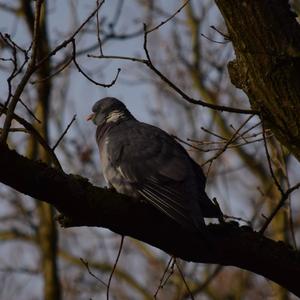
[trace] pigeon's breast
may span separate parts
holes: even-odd
[[[112,161],[109,151],[113,138],[109,133],[107,133],[101,137],[98,141],[99,150],[101,163],[104,177],[106,181],[109,186],[113,186],[117,192],[133,197],[138,197],[139,195],[133,183],[126,179],[122,172],[121,168],[116,165],[114,161]]]

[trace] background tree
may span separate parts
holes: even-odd
[[[120,1],[86,3],[81,1],[20,1],[14,3],[1,1],[1,37],[1,117],[0,180],[14,189],[1,185],[0,219],[1,297],[8,299],[78,299],[106,297],[108,279],[113,268],[120,243],[119,235],[92,226],[104,227],[137,239],[125,238],[122,253],[113,277],[110,293],[118,299],[172,299],[202,298],[213,299],[258,299],[273,295],[275,299],[294,299],[290,291],[300,296],[297,280],[300,271],[299,254],[284,245],[289,244],[296,250],[299,236],[299,205],[296,200],[299,177],[299,87],[298,80],[299,26],[286,1],[215,1],[136,1],[132,2]],[[87,177],[97,185],[103,185],[92,128],[82,122],[82,116],[90,111],[91,103],[107,94],[117,96],[141,119],[158,125],[174,135],[203,167],[208,177],[208,194],[217,199],[225,214],[236,217],[241,224],[251,225],[258,233],[234,223],[209,226],[216,250],[207,249],[199,238],[185,233],[150,207],[132,203],[130,199],[95,188],[81,178],[64,175],[59,169]],[[53,206],[69,218],[59,219],[66,226],[87,225],[92,227],[63,229],[56,227]],[[209,264],[195,264],[176,259],[171,261],[168,252],[181,258]],[[8,150],[5,144],[26,156],[29,161]],[[226,66],[235,50],[236,59],[229,66],[229,77]],[[281,284],[283,288],[267,281],[254,272]],[[36,161],[40,159],[56,169],[51,169]],[[242,88],[247,96],[231,85],[230,79],[238,88]],[[252,273],[223,265],[235,265]],[[165,251],[161,251],[137,240],[144,241]],[[18,192],[33,196],[37,201]],[[272,242],[281,239],[285,244]],[[74,113],[81,115],[75,121]]]

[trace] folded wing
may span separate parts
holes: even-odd
[[[129,184],[136,194],[140,195],[146,199],[153,205],[180,224],[187,227],[199,228],[203,226],[204,222],[199,202],[202,190],[204,194],[205,178],[200,168],[201,173],[195,176],[193,162],[184,149],[171,137],[160,129],[147,124],[137,122],[139,124],[129,124],[110,133],[107,151],[108,158],[113,169],[117,173],[107,177],[112,177],[119,178],[117,181],[112,178],[107,178],[118,191],[123,192],[124,183]]]

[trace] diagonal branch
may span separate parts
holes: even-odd
[[[235,223],[230,223],[219,225],[209,225],[207,229],[211,237],[209,243],[196,233],[187,232],[174,222],[155,209],[145,203],[138,202],[123,195],[93,186],[87,179],[74,175],[67,175],[61,170],[52,168],[41,162],[29,160],[10,150],[5,145],[0,144],[0,181],[5,184],[25,194],[50,203],[66,216],[64,224],[70,226],[95,226],[107,228],[122,235],[127,235],[147,243],[175,256],[188,261],[234,266],[254,272],[278,283],[296,295],[300,296],[300,288],[298,280],[300,276],[300,253],[293,250],[282,242],[276,242],[266,238],[244,226],[240,227]]]
[[[148,34],[157,29],[156,27],[153,29],[147,30],[146,24],[144,24],[144,41],[143,46],[146,57],[146,59],[142,59],[134,57],[121,56],[117,56],[109,55],[111,56],[101,55],[100,56],[88,54],[88,57],[102,59],[110,59],[127,60],[144,64],[150,69],[166,84],[172,89],[176,92],[185,100],[189,103],[206,107],[217,111],[224,112],[222,111],[241,114],[255,115],[260,112],[257,110],[241,109],[227,106],[219,105],[207,102],[200,99],[195,99],[191,97],[187,94],[177,85],[168,78],[156,68],[152,62],[148,49]]]

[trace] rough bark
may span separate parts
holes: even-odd
[[[236,58],[228,64],[229,73],[232,81],[235,86],[242,89],[248,95],[252,108],[261,112],[261,118],[272,131],[280,142],[291,151],[300,162],[300,120],[299,116],[300,106],[300,27],[295,18],[295,14],[291,11],[287,0],[245,0],[241,1],[231,0],[215,0],[225,20],[229,35],[235,51]]]
[[[259,274],[276,282],[300,297],[299,279],[300,275],[300,254],[281,242],[276,242],[264,237],[247,227],[239,227],[234,223],[207,226],[209,241],[200,234],[186,232],[171,220],[150,206],[114,192],[96,187],[89,183],[87,179],[74,175],[68,175],[43,163],[30,160],[10,150],[5,145],[0,145],[0,181],[25,194],[47,202],[51,204],[68,218],[63,219],[65,226],[95,226],[107,228],[117,233],[135,238],[161,249],[166,252],[188,261],[235,266]]]

